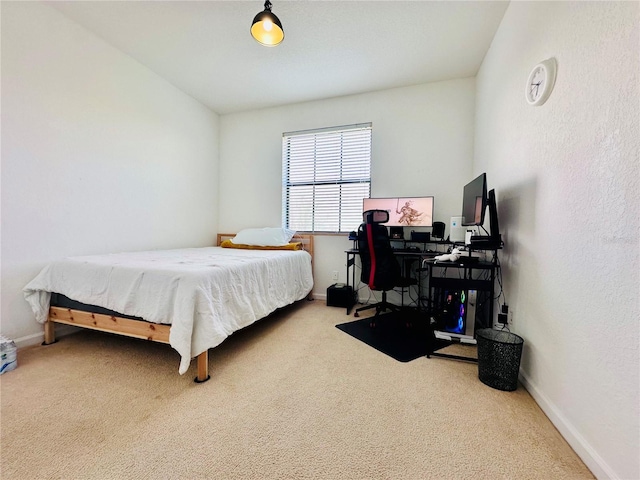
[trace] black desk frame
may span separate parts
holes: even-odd
[[[434,298],[435,289],[447,288],[461,290],[474,290],[484,292],[488,295],[489,299],[488,317],[482,326],[489,329],[492,325],[494,314],[495,290],[495,283],[500,267],[497,258],[497,248],[471,248],[467,256],[471,256],[472,251],[485,251],[494,253],[491,261],[470,262],[463,257],[458,262],[437,261],[430,261],[424,262],[425,266],[417,269],[418,277],[418,308],[426,314],[430,322],[433,314]],[[477,358],[456,355],[438,352],[437,350],[458,342],[435,339],[434,328],[430,325],[431,333],[430,338],[431,344],[428,349],[427,358],[434,356],[466,361],[477,362]],[[347,285],[352,285],[356,296],[356,258],[359,253],[356,247],[345,251],[347,256],[346,273]],[[419,257],[420,261],[433,259],[434,253],[398,251],[396,255],[404,257]],[[427,271],[427,307],[422,309],[422,292],[423,287],[420,273]],[[442,276],[438,274],[443,269],[458,269],[462,274],[459,278]],[[474,273],[480,271],[489,272],[489,279],[474,278]],[[346,312],[349,316],[352,306],[348,306]],[[442,244],[446,242],[432,242]]]
[[[493,251],[494,255],[492,261],[467,262],[463,256],[458,262],[438,262],[428,263],[424,270],[428,270],[428,303],[426,311],[430,319],[435,312],[434,307],[435,290],[440,289],[463,290],[475,290],[487,294],[489,303],[488,313],[480,327],[485,328],[490,328],[493,322],[495,294],[495,283],[499,267],[497,260],[497,252]],[[437,352],[437,350],[458,342],[436,339],[434,334],[430,336],[431,344],[427,357],[435,356],[473,362],[477,362],[477,358]],[[439,274],[443,269],[456,269],[462,274],[459,278],[443,276]],[[489,279],[474,278],[474,272],[489,272]],[[474,324],[477,320],[473,318]]]

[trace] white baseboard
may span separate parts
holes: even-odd
[[[591,471],[597,479],[621,480],[602,458],[548,398],[530,382],[527,376],[520,371],[520,380],[525,388],[571,447]]]
[[[30,346],[43,344],[44,340],[44,331],[37,333],[21,337],[14,340],[18,349]],[[56,338],[61,337],[78,332],[80,329],[76,327],[65,325],[57,325],[55,331]]]

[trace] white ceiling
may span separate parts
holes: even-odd
[[[263,9],[263,1],[55,1],[48,4],[143,64],[219,114],[229,113],[451,79],[475,76],[508,5],[506,1],[315,1],[272,0],[273,10],[283,24],[286,39],[277,47],[262,47],[249,34],[252,18]]]

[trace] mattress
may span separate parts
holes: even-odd
[[[24,288],[24,294],[39,323],[47,322],[52,291],[79,302],[100,307],[155,323],[170,324],[170,344],[181,356],[179,374],[186,373],[192,357],[218,345],[231,334],[280,308],[307,297],[313,285],[310,254],[305,251],[250,250],[207,247],[72,257],[49,264]]]
[[[91,305],[76,301],[56,292],[51,292],[50,307],[59,307],[65,309],[77,310],[85,312],[101,314],[102,315],[112,316],[134,320],[145,321],[144,318],[128,315],[101,307],[93,305]]]

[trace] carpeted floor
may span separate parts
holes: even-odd
[[[18,369],[0,376],[1,479],[21,479],[361,479],[592,479],[592,475],[522,387],[513,392],[502,392],[483,385],[477,378],[477,364],[423,356],[403,364],[334,328],[345,321],[344,309],[327,307],[321,301],[303,301],[237,333],[210,352],[210,382],[194,384],[195,361],[186,375],[177,375],[179,356],[169,346],[88,331],[61,338],[57,344],[18,351]]]

